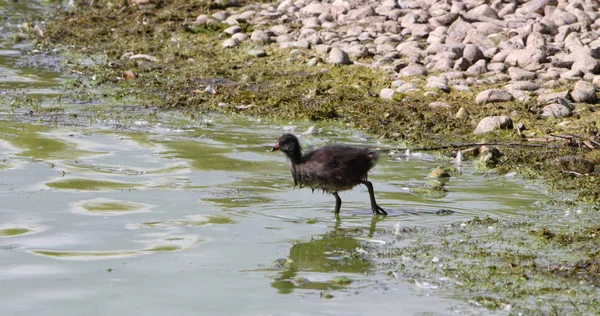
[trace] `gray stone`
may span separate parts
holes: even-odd
[[[212,17],[219,21],[223,21],[229,17],[231,15],[226,11],[220,11],[213,14],[212,13]]]
[[[561,73],[560,77],[561,79],[570,80],[580,80],[583,76],[584,74],[585,73],[578,69],[574,69],[572,70],[571,70]]]
[[[465,48],[465,45],[459,42],[450,42],[452,43],[447,43],[443,45],[438,53],[439,54],[446,52],[450,52],[454,54],[455,54],[456,58],[454,59],[457,59],[461,57],[463,57],[463,53]]]
[[[564,10],[560,9],[556,9],[552,14],[550,18],[551,18],[554,23],[558,26],[569,25],[574,23],[577,22],[577,17],[573,14]]]
[[[222,44],[222,47],[227,48],[232,48],[236,47],[240,45],[240,43],[237,39],[233,38],[229,38],[229,39],[224,40]]]
[[[483,59],[478,61],[467,69],[466,72],[467,74],[471,75],[475,75],[477,76],[487,72],[487,64],[485,60]]]
[[[505,102],[513,100],[513,96],[508,92],[504,90],[498,89],[489,89],[481,92],[476,96],[475,103],[480,104],[490,103],[497,102]]]
[[[302,23],[305,28],[308,28],[317,29],[321,27],[321,21],[316,17],[311,17],[303,20]]]
[[[544,8],[547,6],[554,6],[558,5],[557,0],[531,0],[531,1],[524,3],[519,7],[518,12],[523,15],[531,13],[537,13],[541,14],[544,13]]]
[[[361,58],[365,57],[369,55],[369,52],[366,46],[361,44],[355,44],[348,46],[345,50],[348,54],[350,56],[356,58]]]
[[[490,63],[487,65],[487,69],[488,71],[497,72],[504,72],[506,69],[506,67],[504,63]]]
[[[473,64],[481,59],[485,58],[484,57],[483,53],[480,48],[476,46],[471,44],[467,44],[464,49],[463,52],[463,57],[468,60],[470,64]]]
[[[410,57],[425,57],[426,55],[425,51],[423,50],[418,42],[414,41],[407,41],[409,42],[404,42],[399,44],[395,49],[399,52],[401,56]]]
[[[523,68],[527,70],[536,70],[540,68],[540,64],[546,60],[546,54],[544,50],[538,49],[518,49],[510,52],[506,58],[504,62],[511,66],[515,66]]]
[[[300,13],[310,16],[318,16],[323,13],[325,12],[329,12],[330,10],[329,6],[326,5],[318,2],[312,2],[300,9]]]
[[[341,49],[337,47],[333,47],[335,48],[332,48],[329,54],[329,63],[334,64],[344,64],[342,65],[352,64],[352,62],[350,59],[348,54]]]
[[[243,33],[236,33],[231,36],[232,39],[235,39],[239,41],[240,42],[246,41],[247,40],[249,36],[247,34]]]
[[[394,95],[396,92],[395,90],[387,88],[385,88],[381,90],[380,94],[380,98],[386,100],[392,100]]]
[[[452,60],[448,59],[441,59],[437,61],[432,68],[433,70],[442,72],[444,71],[448,71],[453,69],[454,63]]]
[[[248,52],[249,55],[257,57],[263,57],[267,56],[267,53],[262,49],[253,49]]]
[[[597,102],[596,89],[593,84],[584,81],[580,81],[575,84],[573,89],[570,94],[573,101],[578,102],[593,103]]]
[[[548,93],[540,93],[537,98],[537,103],[541,105],[545,105],[549,104],[556,103],[569,107],[570,109],[574,109],[573,105],[569,100],[569,96],[568,91],[560,91],[562,92]]]
[[[429,108],[433,110],[450,110],[450,104],[440,101],[436,101],[428,104]]]
[[[567,117],[572,115],[572,110],[566,106],[562,105],[563,104],[553,103],[555,104],[550,104],[542,108],[542,113],[541,115],[545,117]]]
[[[229,27],[224,30],[223,32],[227,34],[232,35],[236,33],[238,33],[242,31],[242,28],[239,26],[235,25],[230,27]]]
[[[451,92],[450,91],[450,87],[446,83],[441,80],[428,80],[427,85],[426,83],[426,88],[433,89],[438,89],[447,93]]]
[[[404,68],[400,71],[400,77],[419,76],[426,76],[428,73],[426,69],[423,66],[415,64],[411,64]]]
[[[507,116],[489,116],[491,117],[486,117],[481,120],[478,124],[474,132],[476,134],[482,134],[498,129],[512,129],[512,120]]]
[[[466,58],[460,57],[454,64],[454,65],[453,69],[456,70],[464,71],[468,69],[471,65],[471,64]]]
[[[573,63],[571,70],[578,70],[584,73],[590,72],[595,74],[599,73],[600,69],[600,63],[596,59],[591,56],[590,52],[584,49],[579,49],[566,56],[563,61],[572,61]]]
[[[533,91],[540,89],[539,85],[533,82],[529,81],[516,81],[506,86],[505,88],[509,90]]]
[[[448,37],[460,42],[462,42],[467,36],[469,32],[470,31],[475,29],[472,25],[466,22],[461,19],[457,19],[456,21],[449,26],[447,34],[448,34]]]
[[[546,46],[546,39],[542,33],[538,32],[533,32],[527,36],[527,40],[525,46],[529,49],[535,49],[537,48]]]
[[[271,32],[272,32],[278,35],[287,34],[291,32],[292,32],[292,30],[289,26],[282,24],[280,25],[275,25],[270,28]]]
[[[511,78],[512,82],[513,81],[532,80],[536,78],[536,73],[534,72],[529,71],[516,67],[511,67],[508,69],[508,73]]]
[[[398,92],[403,93],[404,93],[412,91],[420,91],[419,86],[413,83],[407,83],[403,84],[395,90]]]
[[[369,6],[363,6],[357,9],[350,10],[347,14],[346,16],[348,20],[358,20],[363,19],[370,16],[374,16],[376,13],[373,7],[368,5]]]
[[[251,35],[251,37],[250,37],[253,42],[258,43],[266,44],[271,42],[271,37],[269,33],[265,31],[257,30],[255,30]]]

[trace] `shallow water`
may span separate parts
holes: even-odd
[[[535,202],[549,198],[537,190],[507,177],[478,173],[470,164],[463,165],[446,186],[447,193],[425,194],[415,190],[428,185],[427,173],[446,162],[422,154],[388,156],[384,154],[370,176],[380,205],[391,215],[385,218],[372,218],[366,188],[360,187],[340,194],[343,202],[339,221],[333,215],[334,197],[307,189],[294,189],[284,156],[268,151],[285,128],[278,122],[264,122],[254,118],[218,116],[196,122],[176,113],[160,113],[156,122],[138,121],[118,130],[101,121],[85,127],[35,124],[35,118],[25,120],[5,104],[0,111],[0,226],[0,303],[6,315],[125,314],[162,315],[170,312],[180,315],[281,315],[450,314],[461,304],[426,286],[394,280],[378,270],[376,256],[368,253],[370,244],[385,243],[396,227],[435,226],[486,216],[507,217],[533,209]],[[4,42],[0,54],[0,89],[7,93],[57,95],[61,74],[19,66],[23,46]],[[324,133],[300,138],[305,148],[336,141],[390,149],[392,144],[383,144],[356,131],[323,125]],[[2,12],[22,12],[7,2],[0,2]],[[305,122],[296,122],[299,132],[310,126]],[[454,211],[449,215],[437,215],[441,209]],[[87,110],[69,106],[70,113]]]

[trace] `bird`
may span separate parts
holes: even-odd
[[[290,162],[290,168],[294,182],[294,186],[305,187],[310,187],[313,191],[319,189],[334,196],[336,201],[335,214],[339,213],[342,202],[338,192],[351,189],[357,185],[366,185],[370,197],[371,209],[374,215],[387,215],[386,211],[378,205],[375,198],[373,185],[367,178],[369,170],[374,167],[378,159],[378,154],[373,149],[365,147],[356,147],[340,144],[329,145],[302,153],[302,149],[297,137],[292,134],[286,133],[281,135],[271,151],[282,151]]]

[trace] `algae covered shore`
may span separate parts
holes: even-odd
[[[463,151],[465,159],[479,160],[483,171],[495,176],[517,171],[517,176],[541,183],[560,198],[539,205],[539,211],[506,219],[482,217],[436,229],[406,228],[381,234],[392,237],[387,244],[369,249],[382,264],[379,272],[404,280],[427,280],[459,298],[501,312],[520,312],[532,314],[600,313],[598,247],[600,243],[598,223],[600,188],[599,117],[597,91],[599,82],[596,52],[598,37],[598,7],[584,1],[546,2],[540,9],[523,3],[511,10],[500,1],[482,5],[466,0],[461,8],[443,1],[435,1],[438,11],[413,4],[419,1],[382,1],[370,5],[338,0],[330,2],[286,1],[171,1],[87,2],[60,13],[41,28],[29,30],[38,38],[37,49],[55,51],[65,59],[63,68],[77,75],[68,84],[86,98],[134,98],[142,107],[167,111],[176,108],[197,117],[211,111],[243,114],[282,119],[346,123],[383,138],[402,141],[413,150],[434,150],[447,157]],[[485,158],[480,144],[496,147],[500,154]],[[583,66],[577,60],[588,60]]]

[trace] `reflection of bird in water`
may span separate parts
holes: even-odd
[[[294,244],[291,248],[289,254],[289,260],[281,260],[286,269],[272,282],[271,286],[278,289],[279,293],[284,294],[292,293],[294,289],[330,290],[340,288],[344,286],[331,282],[313,282],[297,275],[303,271],[333,273],[341,273],[364,274],[374,269],[374,264],[370,258],[363,255],[356,255],[357,249],[362,249],[360,238],[365,235],[365,230],[357,227],[342,228],[340,217],[336,213],[336,222],[331,231],[319,238],[314,238],[308,242]],[[367,236],[372,238],[376,229],[376,224],[384,219],[384,217],[373,216],[370,223]]]
[[[302,154],[298,139],[292,134],[283,134],[271,151],[281,150],[291,162],[290,167],[295,185],[306,186],[333,194],[336,200],[335,213],[339,213],[342,202],[337,192],[351,189],[357,185],[362,184],[366,186],[369,192],[372,212],[377,215],[387,215],[386,211],[377,205],[374,195],[373,185],[367,178],[369,170],[376,164],[378,157],[376,152],[368,148],[360,148],[343,145],[330,145]]]

